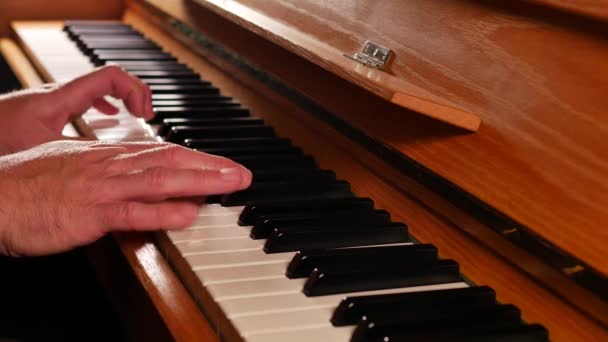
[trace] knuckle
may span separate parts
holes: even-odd
[[[177,145],[169,145],[165,148],[164,152],[164,156],[165,162],[171,165],[180,161],[183,151],[181,147]]]
[[[105,66],[101,69],[102,71],[114,76],[116,75],[123,74],[124,72],[122,68],[120,66],[116,65],[107,65],[109,66]]]

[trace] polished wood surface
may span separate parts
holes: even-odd
[[[605,276],[608,272],[607,231],[604,224],[608,221],[608,133],[608,99],[607,28],[585,19],[552,12],[547,16],[537,8],[528,8],[524,2],[451,1],[325,2],[309,0],[299,2],[243,0],[237,3],[276,18],[319,40],[328,42],[341,51],[355,51],[363,39],[377,40],[397,51],[390,71],[436,97],[446,99],[480,114],[483,122],[477,134],[469,134],[413,115],[309,62],[307,58],[285,50],[258,32],[246,29],[218,14],[211,8],[218,3],[201,5],[192,1],[168,1],[130,1],[135,7],[151,5],[194,27],[257,66],[320,103],[331,112],[371,137],[421,164],[542,237],[557,248],[568,252]]]
[[[78,19],[119,19],[124,10],[124,0],[118,0],[89,1],[75,0],[56,0],[51,2],[43,0],[2,0],[0,3],[0,36],[7,36],[10,31],[9,25],[12,20],[55,20]]]
[[[392,103],[419,113],[464,129],[470,131],[477,131],[481,122],[478,115],[464,109],[448,99],[435,96],[431,93],[415,85],[407,78],[400,77],[392,72],[394,58],[389,59],[389,65],[382,70],[378,70],[365,66],[346,57],[345,54],[353,55],[360,50],[367,38],[359,41],[347,49],[339,45],[334,45],[332,39],[317,36],[295,25],[299,19],[294,22],[289,21],[286,12],[279,8],[280,13],[267,13],[254,6],[249,6],[238,1],[209,0],[199,2],[204,6],[250,30],[255,32],[281,47],[304,57],[313,63],[322,67],[335,74],[360,86]],[[173,7],[177,2],[157,2],[157,5]],[[377,39],[373,41],[382,44],[382,40]],[[263,3],[265,8],[270,3]],[[306,22],[310,18],[302,18]]]
[[[395,219],[409,224],[412,235],[424,242],[435,243],[443,257],[456,259],[461,265],[463,274],[476,283],[489,285],[495,288],[501,301],[515,304],[522,309],[524,318],[530,322],[540,322],[548,328],[553,341],[599,341],[608,338],[608,332],[604,328],[556,295],[524,274],[508,260],[497,255],[494,251],[464,232],[452,222],[456,215],[464,215],[444,202],[421,202],[421,196],[430,199],[432,193],[415,187],[415,182],[371,153],[259,82],[224,60],[209,54],[201,56],[190,46],[183,45],[158,29],[163,26],[151,16],[142,17],[139,13],[128,12],[124,19],[178,58],[221,88],[224,93],[237,99],[251,110],[254,115],[262,117],[277,130],[280,135],[290,138],[306,152],[314,155],[321,167],[333,169],[339,177],[349,181],[358,195],[373,197],[378,207],[389,211]],[[184,280],[203,293],[199,297],[210,316],[219,315],[214,304],[191,275]],[[187,274],[187,268],[177,260],[172,261]],[[219,322],[226,329],[225,320]],[[234,332],[228,330],[228,335],[233,336]]]
[[[608,21],[608,1],[604,0],[528,0],[528,1],[562,10],[568,12],[579,14],[604,21]]]

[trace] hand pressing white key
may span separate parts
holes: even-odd
[[[164,143],[124,143],[56,141],[0,158],[0,254],[17,256],[26,255],[40,255],[61,252],[93,242],[108,232],[119,230],[135,231],[182,228],[191,224],[197,217],[198,205],[185,199],[191,197],[227,193],[243,189],[250,185],[251,173],[242,166],[228,159],[197,152],[175,145]]]
[[[154,115],[151,104],[151,93],[149,87],[140,80],[116,66],[107,66],[62,85],[50,85],[44,88],[27,90],[0,96],[0,126],[2,130],[0,137],[0,155],[17,152],[48,142],[67,138],[60,133],[68,122],[81,115],[92,107],[106,114],[111,115],[118,113],[118,109],[103,98],[108,95],[122,100],[129,112],[135,116],[150,119]]]

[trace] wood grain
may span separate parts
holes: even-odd
[[[539,322],[547,326],[554,341],[598,341],[608,338],[608,332],[599,325],[550,291],[536,283],[508,261],[499,256],[454,225],[450,212],[458,209],[436,204],[432,207],[426,205],[419,199],[430,195],[410,186],[414,183],[406,176],[289,101],[229,63],[209,53],[201,57],[193,47],[180,44],[175,38],[160,31],[165,20],[155,21],[155,17],[148,12],[134,12],[128,11],[124,20],[133,25],[189,66],[204,75],[226,94],[234,97],[250,109],[254,115],[262,117],[277,130],[280,135],[290,138],[306,152],[314,155],[321,167],[333,169],[339,177],[348,180],[357,194],[372,197],[379,208],[388,210],[396,220],[408,223],[412,234],[421,241],[435,244],[443,257],[456,259],[461,265],[463,273],[477,284],[486,284],[495,288],[501,301],[515,304],[520,307],[526,320],[530,322]],[[234,338],[234,332],[225,326],[225,321],[198,281],[180,261],[178,253],[171,252],[170,244],[161,235],[160,239],[173,257],[176,267],[186,274],[184,278],[191,288],[198,292],[200,300],[210,316],[218,320],[223,333]]]
[[[412,159],[544,238],[556,248],[567,251],[603,275],[608,275],[608,230],[604,228],[608,219],[608,118],[605,114],[608,102],[607,28],[579,17],[529,8],[523,2],[453,1],[408,1],[405,7],[401,1],[366,2],[280,1],[243,0],[239,2],[332,45],[342,51],[354,51],[364,39],[375,40],[397,51],[390,68],[393,74],[407,80],[430,96],[446,99],[480,115],[484,123],[476,134],[468,134],[414,115],[347,82],[306,58],[281,48],[276,42],[191,1],[166,2],[150,0],[141,3],[153,5],[193,26],[245,59],[321,104],[331,112],[376,140]]]
[[[78,19],[119,19],[124,10],[124,0],[118,0],[90,1],[68,0],[56,0],[51,2],[42,0],[2,0],[0,3],[0,36],[7,36],[10,31],[9,25],[11,21],[18,20],[55,20]]]

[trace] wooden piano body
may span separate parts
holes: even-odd
[[[409,225],[411,234],[418,240],[435,244],[442,255],[459,261],[463,274],[474,283],[493,286],[500,301],[517,304],[527,322],[544,324],[555,341],[608,340],[608,304],[606,300],[608,261],[608,163],[607,122],[608,96],[608,3],[579,1],[426,1],[348,2],[239,0],[177,1],[135,0],[124,2],[114,1],[70,7],[78,2],[64,1],[52,6],[57,11],[38,16],[6,1],[6,15],[12,19],[119,19],[132,25],[235,98],[315,157],[318,163],[348,180],[357,194],[372,197],[378,206]],[[213,307],[190,293],[196,280],[179,278],[174,270],[180,263],[164,258],[171,248],[163,247],[163,239],[149,235],[116,234],[90,247],[91,261],[108,293],[114,298],[134,339],[216,340],[231,333],[214,330],[205,317]],[[29,50],[20,29],[61,27],[61,22],[18,22],[12,24],[12,40],[3,39],[1,49],[26,87],[52,80],[38,57]],[[382,71],[366,67],[343,56],[355,54],[367,39],[393,49],[394,55]]]

